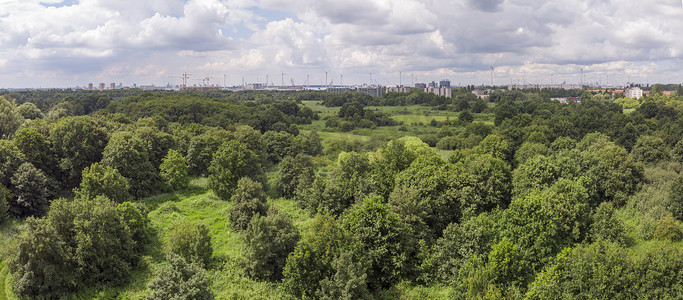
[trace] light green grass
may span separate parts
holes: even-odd
[[[413,124],[413,123],[417,124],[421,123],[427,125],[433,120],[441,122],[449,119],[453,120],[454,118],[448,116],[438,115],[431,116],[431,115],[426,116],[422,115],[409,114],[407,115],[394,115],[390,117],[399,122],[403,122],[403,124]]]
[[[8,276],[9,274],[8,270],[2,261],[0,261],[0,300],[4,300],[9,299],[7,287]]]

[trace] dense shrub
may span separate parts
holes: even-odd
[[[266,216],[267,214],[268,208],[266,196],[261,183],[254,181],[247,177],[243,177],[238,181],[236,189],[231,198],[233,205],[230,209],[229,216],[233,230],[245,230],[248,226],[251,220],[254,215]]]
[[[13,199],[10,204],[10,210],[13,215],[18,217],[39,216],[43,215],[48,205],[48,194],[47,179],[43,172],[37,169],[30,163],[23,163],[18,169],[12,178],[12,191],[14,195]]]
[[[103,153],[102,164],[117,169],[122,175],[128,179],[130,186],[130,193],[135,197],[140,198],[148,196],[159,190],[160,177],[150,160],[147,146],[144,141],[128,132],[124,131],[113,134]]]
[[[315,174],[315,167],[310,156],[299,153],[295,157],[289,156],[285,157],[278,165],[278,170],[275,177],[273,186],[281,197],[291,198],[293,197],[298,186],[304,184],[309,185],[313,182]]]
[[[26,223],[26,229],[16,239],[11,249],[7,264],[15,279],[14,290],[18,295],[31,298],[57,298],[75,290],[100,284],[121,285],[128,282],[132,268],[136,266],[141,255],[136,245],[143,241],[136,241],[131,227],[119,212],[115,203],[103,197],[92,199],[83,199],[72,201],[61,199],[54,201],[46,217],[39,219],[29,218]]]
[[[232,140],[221,145],[215,154],[209,168],[209,186],[220,199],[229,200],[237,186],[237,183],[240,178],[247,176],[257,180],[261,180],[261,165],[258,156],[248,149],[246,145],[240,142]]]
[[[175,223],[168,235],[166,243],[166,248],[168,252],[179,256],[189,262],[195,262],[204,267],[208,266],[211,260],[213,253],[213,249],[211,245],[211,237],[208,228],[202,224],[192,224],[187,221],[180,221]]]
[[[194,263],[189,263],[183,258],[177,255],[169,255],[167,258],[168,264],[162,267],[154,276],[148,286],[149,291],[146,297],[147,300],[162,300],[166,299],[191,300],[210,300],[214,299],[214,295],[210,288],[210,283],[205,271],[200,264]]]
[[[287,216],[271,209],[266,216],[254,215],[245,232],[246,248],[247,268],[250,274],[256,278],[274,281],[282,279],[282,274],[287,258],[296,246],[299,239],[299,232]]]
[[[79,197],[85,199],[90,199],[95,198],[98,196],[103,196],[115,202],[120,203],[131,200],[132,197],[129,192],[129,185],[128,180],[119,173],[118,170],[112,167],[103,165],[99,163],[95,163],[84,169],[80,186],[75,190],[75,194]]]
[[[179,190],[187,187],[189,183],[188,171],[187,170],[187,165],[184,157],[179,154],[176,150],[171,149],[166,156],[162,160],[160,167],[160,174],[162,178],[171,188],[175,190]]]

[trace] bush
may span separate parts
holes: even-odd
[[[354,254],[348,251],[341,254],[333,261],[332,266],[336,273],[330,277],[326,278],[320,282],[320,289],[316,292],[316,296],[320,299],[331,300],[342,299],[346,300],[361,299],[373,299],[367,287],[367,275],[366,270],[367,266],[361,261],[354,261]]]
[[[674,217],[680,220],[683,220],[683,174],[680,174],[676,180],[672,183],[671,188],[669,195],[670,199],[669,209],[673,214]]]
[[[646,163],[655,163],[665,159],[669,159],[669,154],[666,148],[666,144],[661,138],[653,136],[645,135],[641,135],[637,140],[631,151],[634,159],[641,162]]]
[[[170,255],[167,257],[168,265],[158,271],[148,286],[149,291],[146,299],[151,300],[176,299],[199,300],[210,300],[214,299],[214,295],[210,288],[210,284],[205,271],[199,264],[186,262],[183,258],[177,255]]]
[[[349,236],[343,231],[339,227],[334,217],[328,215],[318,214],[313,219],[309,231],[296,246],[293,253],[287,259],[285,268],[283,272],[284,277],[282,285],[288,292],[298,298],[310,298],[315,296],[321,289],[322,282],[327,278],[332,277],[336,272],[333,266],[334,262],[339,254],[346,251],[351,251],[354,253],[361,253],[354,249],[356,243],[354,242],[353,237]]]
[[[12,187],[14,198],[10,204],[10,210],[14,216],[22,217],[35,216],[41,216],[47,207],[48,203],[47,194],[48,196],[47,182],[47,178],[43,172],[37,169],[30,163],[23,163],[18,169],[12,178]]]
[[[417,241],[413,238],[411,230],[402,222],[397,214],[391,211],[389,205],[383,202],[381,197],[376,196],[368,198],[349,209],[341,223],[341,227],[348,235],[356,237],[361,243],[361,252],[368,257],[370,265],[368,269],[368,286],[374,290],[382,288],[387,288],[396,283],[401,279],[410,275],[411,264],[417,249]]]
[[[614,206],[609,202],[602,202],[592,216],[592,223],[590,227],[589,235],[592,241],[604,240],[617,243],[626,247],[627,239],[624,226],[620,220],[614,215],[615,211]]]
[[[188,174],[187,165],[184,157],[179,154],[176,150],[171,149],[166,156],[162,160],[160,167],[160,174],[162,178],[171,188],[175,190],[179,190],[187,187],[189,183],[189,179]]]
[[[91,199],[99,196],[103,196],[115,202],[120,203],[133,199],[129,192],[129,185],[128,180],[119,173],[117,169],[97,163],[95,163],[83,170],[82,179],[79,188],[75,190],[76,196],[83,199]]]
[[[10,197],[10,193],[8,189],[1,185],[0,186],[0,225],[1,225],[7,220],[9,216],[8,212],[9,206],[8,200]]]
[[[8,139],[12,138],[16,130],[24,123],[24,119],[17,108],[16,104],[13,100],[11,101],[6,100],[3,96],[0,96],[0,139]]]
[[[232,226],[234,230],[245,230],[248,226],[253,216],[259,214],[257,215],[266,216],[268,209],[266,195],[262,188],[262,184],[254,181],[247,177],[244,177],[239,180],[236,190],[230,200],[233,201],[233,205],[230,209],[229,216]]]
[[[237,185],[238,180],[243,177],[248,176],[254,179],[260,180],[262,171],[259,157],[244,144],[237,141],[228,141],[219,147],[218,151],[214,155],[213,159],[209,168],[209,186],[220,199],[229,200]]]
[[[297,154],[296,157],[288,156],[283,159],[278,166],[278,170],[275,177],[274,187],[280,196],[288,198],[292,198],[294,195],[297,188],[300,184],[304,184],[309,185],[313,182],[315,174],[315,167],[310,156],[303,154]]]
[[[10,141],[0,139],[0,184],[10,188],[11,180],[12,176],[21,165],[27,161],[24,155],[15,144]]]
[[[180,221],[174,225],[167,238],[166,245],[168,252],[179,256],[189,262],[195,262],[205,267],[209,265],[213,251],[211,244],[211,239],[208,228],[202,224],[192,224],[186,221]]]
[[[668,240],[676,242],[681,240],[683,237],[683,232],[680,227],[680,222],[675,219],[670,215],[664,217],[657,221],[653,237],[660,240]]]
[[[282,279],[282,273],[289,255],[295,248],[299,239],[299,232],[288,217],[273,210],[270,210],[267,216],[254,215],[245,232],[246,248],[247,268],[252,277],[274,281]]]
[[[127,283],[130,277],[131,269],[137,265],[141,255],[136,245],[143,243],[135,239],[130,227],[119,212],[114,202],[102,197],[94,199],[83,199],[72,201],[61,199],[54,201],[46,217],[39,219],[29,218],[26,223],[26,228],[16,239],[9,252],[7,264],[15,279],[14,290],[19,296],[31,298],[57,298],[80,288],[91,288],[99,284],[106,284],[115,286]]]
[[[160,180],[158,173],[149,158],[148,147],[144,141],[128,132],[124,131],[113,134],[103,153],[102,164],[116,169],[125,177],[129,180],[131,194],[136,197],[140,198],[148,196],[158,190],[158,184]]]

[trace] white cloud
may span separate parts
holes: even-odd
[[[284,70],[299,78],[324,69],[335,69],[336,76],[346,73],[344,82],[366,82],[368,75],[390,81],[398,69],[418,73],[423,80],[452,76],[473,83],[488,82],[490,65],[497,65],[499,78],[520,76],[545,78],[552,72],[569,80],[579,65],[594,75],[616,71],[645,80],[650,77],[665,81],[681,82],[683,46],[679,31],[683,26],[683,8],[678,0],[637,1],[537,0],[348,0],[344,1],[326,0],[81,0],[74,3],[57,0],[14,0],[0,2],[0,81],[13,86],[36,85],[56,74],[66,79],[53,81],[62,84],[68,79],[79,85],[93,76],[120,76],[137,81],[165,80],[170,74],[191,70],[208,74],[240,73],[253,77]],[[640,71],[651,75],[636,76]]]

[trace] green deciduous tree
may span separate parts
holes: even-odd
[[[510,238],[512,242],[522,248],[525,253],[525,259],[529,261],[533,270],[538,270],[562,249],[584,239],[587,233],[590,222],[590,199],[587,190],[581,182],[567,179],[561,179],[544,191],[535,191],[529,196],[513,200],[510,206],[505,212],[502,226],[502,235]]]
[[[163,158],[167,156],[169,149],[176,149],[177,143],[172,135],[169,134],[149,126],[144,126],[136,129],[134,135],[145,143],[149,158],[150,161],[155,168],[159,168]]]
[[[210,283],[205,271],[198,263],[189,263],[184,259],[177,255],[170,255],[167,257],[168,265],[164,266],[157,272],[148,286],[149,291],[146,297],[147,300],[161,300],[165,299],[188,300],[210,300],[214,299],[214,295],[210,288]]]
[[[247,257],[249,273],[254,277],[273,281],[282,279],[282,273],[289,255],[295,248],[299,239],[299,233],[289,217],[276,211],[271,209],[266,216],[255,215],[250,222],[248,227],[245,232],[246,248],[245,256]]]
[[[175,190],[179,190],[187,187],[189,183],[188,171],[187,170],[187,165],[184,157],[179,154],[176,150],[170,149],[167,155],[163,159],[159,168],[161,177],[171,188]]]
[[[274,187],[280,196],[288,198],[292,198],[295,194],[296,190],[299,185],[310,185],[315,178],[315,167],[310,156],[299,153],[295,157],[289,156],[285,157],[278,165],[278,170],[275,176]]]
[[[38,128],[34,127],[26,127],[17,131],[14,139],[14,143],[17,147],[24,155],[27,161],[33,164],[37,168],[43,170],[47,175],[55,177],[59,174],[59,169],[56,163],[56,158],[50,142],[44,134],[40,132]]]
[[[187,221],[178,221],[173,227],[169,234],[165,245],[168,252],[179,256],[189,262],[195,262],[206,268],[209,264],[213,253],[213,249],[211,245],[211,238],[208,227],[203,224],[193,224]]]
[[[304,236],[287,259],[283,274],[283,287],[291,294],[299,298],[310,298],[315,296],[321,288],[322,281],[336,274],[334,263],[340,253],[347,251],[358,253],[355,249],[357,243],[340,228],[333,216],[317,214],[313,219],[310,229]]]
[[[26,162],[26,158],[22,152],[17,148],[15,144],[10,141],[6,140],[0,140],[0,185],[5,185],[3,186],[10,187],[12,175],[16,172],[20,165]]]
[[[23,117],[25,119],[33,120],[34,119],[41,119],[45,117],[43,113],[41,111],[34,103],[30,102],[25,102],[18,107],[17,110]]]
[[[14,135],[15,131],[24,123],[24,119],[18,110],[14,101],[9,101],[1,95],[0,98],[0,139],[11,139]]]
[[[592,221],[589,234],[591,240],[594,241],[603,240],[620,244],[620,245],[627,246],[628,239],[625,233],[625,229],[623,223],[615,215],[615,210],[613,205],[609,202],[602,202],[592,215]]]
[[[192,137],[189,144],[189,148],[187,152],[188,172],[193,175],[208,175],[208,170],[214,154],[223,142],[220,137],[210,133],[206,133]]]
[[[360,243],[361,252],[365,254],[369,260],[368,275],[368,286],[372,289],[387,288],[396,283],[402,278],[411,276],[411,268],[415,268],[415,257],[417,250],[417,243],[411,230],[400,219],[398,215],[390,210],[390,206],[383,202],[380,197],[375,196],[366,198],[362,203],[358,203],[349,210],[342,221],[341,226],[348,234],[357,238]]]
[[[209,186],[219,198],[226,200],[230,199],[237,185],[238,180],[243,177],[249,177],[261,182],[262,175],[260,160],[254,152],[248,149],[246,145],[240,142],[232,140],[221,145],[215,154],[209,168]]]
[[[122,175],[128,179],[130,186],[130,193],[135,197],[140,198],[148,196],[159,189],[160,176],[150,161],[146,145],[142,140],[134,136],[129,132],[124,131],[113,134],[103,153],[102,164],[117,169]]]
[[[637,140],[631,151],[634,159],[641,162],[646,163],[655,163],[669,158],[669,152],[667,151],[665,142],[661,138],[649,135],[641,135]]]
[[[368,178],[370,174],[370,164],[367,155],[354,152],[343,152],[339,154],[336,167],[331,171],[328,179],[324,179],[320,177],[316,178],[310,188],[301,185],[301,191],[297,191],[297,196],[301,204],[314,213],[318,210],[322,209],[328,211],[334,215],[339,215],[350,206],[364,198],[371,187]]]
[[[72,201],[61,199],[53,201],[47,217],[39,219],[29,218],[26,223],[27,227],[17,238],[11,249],[7,264],[15,278],[14,291],[20,296],[32,298],[57,298],[81,288],[95,286],[99,284],[120,285],[128,282],[132,268],[136,266],[141,255],[136,244],[140,242],[134,239],[130,227],[118,212],[114,203],[102,196],[95,199],[84,199]]]
[[[229,216],[233,230],[246,230],[251,220],[254,215],[266,216],[268,211],[267,199],[261,183],[254,181],[247,177],[243,177],[238,181],[236,189],[231,198],[233,205],[230,209]]]
[[[676,180],[672,183],[670,193],[669,191],[670,199],[669,210],[671,211],[674,217],[680,220],[683,220],[683,174],[680,174]]]
[[[320,284],[320,288],[316,293],[316,297],[320,299],[332,300],[341,299],[347,300],[362,299],[372,299],[372,296],[367,287],[367,275],[366,271],[367,267],[362,261],[355,261],[353,252],[342,252],[333,262],[332,267],[336,272],[330,277],[323,279]]]
[[[48,195],[47,178],[43,172],[37,169],[30,163],[23,163],[17,170],[11,180],[14,198],[10,203],[10,210],[13,215],[18,217],[39,216],[43,215],[48,205]]]
[[[8,189],[1,185],[0,186],[0,225],[2,225],[9,217],[9,205],[8,201],[11,197],[10,192]]]
[[[550,150],[546,145],[539,143],[527,142],[523,143],[515,153],[514,157],[514,161],[515,165],[519,165],[524,163],[529,159],[537,155],[542,155],[546,156],[550,154]]]
[[[66,173],[63,182],[70,188],[77,186],[80,181],[83,169],[102,159],[102,153],[109,139],[108,135],[105,129],[98,125],[94,120],[89,117],[73,117],[61,119],[52,129],[49,136],[54,151],[59,161],[59,168]]]
[[[80,186],[75,190],[75,194],[80,198],[85,199],[92,199],[100,196],[104,196],[117,203],[120,203],[131,200],[132,197],[129,192],[130,186],[127,179],[120,174],[117,169],[110,166],[106,166],[99,163],[95,163],[84,169]]]
[[[683,239],[683,231],[680,227],[681,225],[679,221],[678,221],[670,215],[667,215],[657,221],[654,232],[653,237],[656,239],[664,240],[668,240],[676,242]]]
[[[433,252],[433,259],[435,263],[435,267],[432,275],[439,281],[448,284],[454,284],[462,280],[467,270],[463,270],[468,261],[485,261],[492,245],[496,240],[498,233],[498,229],[495,218],[498,216],[492,216],[487,213],[483,213],[475,217],[470,218],[461,223],[451,223],[444,231],[442,237],[438,239]]]
[[[402,171],[409,167],[415,158],[414,152],[408,150],[402,140],[397,139],[389,142],[383,147],[379,149],[375,155],[374,160],[371,161],[371,180],[377,193],[386,199],[394,189],[395,182],[394,178]]]

